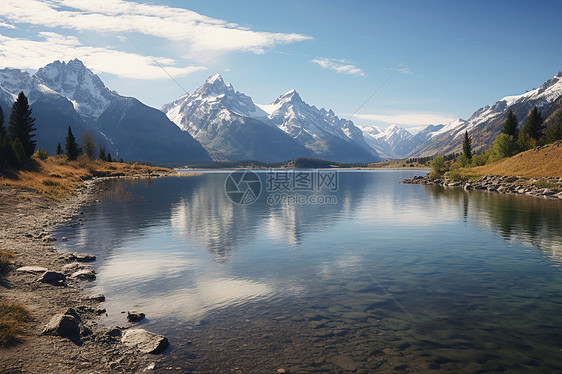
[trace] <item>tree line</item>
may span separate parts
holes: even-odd
[[[519,130],[520,124],[514,112],[511,109],[508,113],[500,134],[494,140],[492,147],[478,154],[473,154],[472,147],[472,139],[467,132],[465,132],[462,145],[463,153],[456,155],[452,160],[450,157],[442,156],[434,157],[432,161],[432,172],[433,176],[441,175],[450,170],[454,171],[466,166],[480,166],[497,161],[503,158],[513,156],[521,152],[540,146],[552,143],[562,139],[562,109],[557,110],[552,116],[549,121],[545,123],[543,116],[535,105],[526,118],[525,124]]]
[[[32,156],[44,160],[49,156],[48,151],[41,149],[36,150],[36,135],[35,118],[32,117],[32,112],[27,98],[23,92],[20,92],[11,109],[10,115],[7,123],[7,127],[4,126],[5,120],[5,116],[0,106],[0,168],[22,168]],[[110,162],[114,161],[110,153],[106,151],[105,147],[101,144],[97,147],[93,136],[88,133],[81,136],[81,144],[78,143],[69,125],[64,142],[64,150],[59,141],[56,150],[57,157],[65,157],[71,161],[77,160],[80,156],[93,160],[97,158],[101,160]]]

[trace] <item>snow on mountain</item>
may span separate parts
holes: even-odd
[[[362,133],[352,122],[337,117],[333,112],[307,105],[295,90],[291,90],[278,98],[268,105],[256,105],[249,96],[234,90],[231,84],[226,84],[220,75],[216,74],[207,79],[205,83],[190,95],[185,95],[161,108],[176,125],[189,133],[208,147],[213,146],[217,152],[220,148],[215,139],[222,138],[224,133],[233,131],[232,123],[252,120],[254,130],[260,133],[283,137],[287,135],[301,145],[290,148],[303,150],[302,158],[312,156],[344,161],[359,160],[365,161],[377,159],[376,153],[365,143]],[[258,123],[281,132],[273,132],[259,127]],[[230,143],[222,145],[226,151],[234,146]],[[239,154],[241,148],[239,144],[234,153]]]
[[[512,110],[522,124],[530,110],[535,106],[540,110],[545,118],[560,106],[556,103],[562,98],[562,70],[538,88],[533,89],[523,94],[504,97],[492,105],[486,106],[475,111],[469,119],[465,121],[460,119],[452,122],[441,129],[433,133],[430,139],[412,152],[411,156],[424,156],[456,152],[460,151],[462,136],[466,131],[473,137],[473,149],[477,151],[489,148],[495,138],[501,131],[502,126],[508,112]]]
[[[407,130],[396,125],[393,125],[386,128],[382,128],[374,126],[358,126],[361,130],[366,141],[369,146],[373,147],[379,154],[385,158],[403,158],[409,148],[408,142],[412,139],[413,135]]]
[[[70,99],[74,105],[77,112],[86,117],[90,117],[96,119],[105,111],[117,94],[107,89],[99,77],[90,70],[77,58],[66,63],[58,60],[43,67],[38,70],[35,76],[49,88]]]

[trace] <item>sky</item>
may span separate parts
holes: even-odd
[[[9,67],[34,71],[52,61],[79,58],[111,88],[122,95],[136,97],[147,104],[158,108],[187,92],[192,93],[211,75],[219,73],[239,91],[251,96],[256,103],[267,104],[290,89],[296,89],[306,103],[333,110],[342,117],[351,118],[356,124],[386,126],[394,124],[414,131],[424,125],[446,123],[458,118],[467,119],[474,111],[505,96],[519,94],[539,86],[562,69],[562,1],[461,1],[288,0],[275,2],[252,0],[139,1],[117,0],[19,0],[6,2],[0,6],[0,68]]]

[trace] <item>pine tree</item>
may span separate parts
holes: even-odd
[[[467,159],[471,160],[472,158],[472,152],[471,139],[468,135],[468,133],[466,130],[463,142],[463,153]]]
[[[528,137],[532,139],[537,140],[541,137],[542,133],[542,129],[543,119],[541,115],[536,106],[535,106],[527,117],[526,122],[524,126],[521,131],[525,132],[528,136]]]
[[[61,146],[60,141],[57,145],[56,151],[56,155],[61,155],[63,154],[63,150]]]
[[[35,129],[34,125],[35,119],[31,117],[31,110],[27,99],[23,92],[21,91],[13,105],[9,119],[8,134],[14,141],[17,137],[19,139],[25,151],[25,153],[29,158],[35,151],[36,142],[32,139],[36,136],[34,133]]]
[[[107,158],[105,146],[99,145],[99,151],[98,158],[103,161],[107,161]]]
[[[109,154],[108,152],[107,157],[107,162],[113,162],[110,152]]]
[[[6,134],[4,126],[4,114],[2,109],[0,105],[0,142],[5,135]]]
[[[513,136],[515,138],[517,138],[518,132],[518,122],[517,118],[514,113],[510,110],[507,117],[502,130],[502,133]]]
[[[66,138],[65,147],[66,153],[68,160],[76,160],[78,156],[80,153],[80,149],[73,134],[72,133],[70,125],[68,128],[68,132]]]

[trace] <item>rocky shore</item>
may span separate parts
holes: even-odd
[[[4,186],[0,188],[0,249],[12,251],[15,255],[10,271],[0,276],[0,302],[19,302],[28,308],[33,320],[25,324],[22,342],[10,348],[0,348],[0,373],[81,373],[134,372],[154,369],[163,357],[153,354],[162,352],[168,345],[167,338],[136,328],[137,321],[124,321],[122,326],[109,327],[102,324],[101,319],[105,312],[103,295],[85,295],[81,284],[95,279],[95,272],[89,264],[96,259],[93,255],[61,253],[55,247],[56,239],[50,235],[50,230],[58,225],[80,225],[83,219],[81,207],[96,202],[103,187],[98,180],[86,181],[73,197],[62,202],[46,198],[32,191]]]
[[[411,184],[439,185],[449,187],[460,187],[466,190],[480,190],[497,192],[507,194],[521,194],[545,198],[555,198],[562,199],[562,178],[530,178],[511,176],[489,175],[484,176],[477,180],[459,181],[452,180],[445,177],[434,178],[430,178],[429,174],[425,176],[417,176],[411,179],[402,180],[402,183]]]

